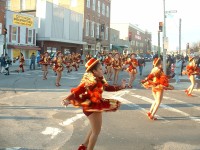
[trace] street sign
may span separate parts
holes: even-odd
[[[166,11],[166,13],[177,13],[177,10],[169,10],[171,11]]]
[[[164,37],[164,49],[168,49],[168,37]]]

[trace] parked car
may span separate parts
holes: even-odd
[[[153,60],[153,56],[150,54],[145,54],[144,59],[145,57],[145,61],[152,61]]]

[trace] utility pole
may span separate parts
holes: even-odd
[[[160,57],[160,31],[158,31],[158,57]]]
[[[181,21],[182,21],[180,17],[179,22],[179,54],[181,54]]]
[[[167,49],[166,51],[164,43],[166,42],[164,42],[166,38],[166,18],[165,5],[165,0],[163,0],[164,14],[164,23],[163,27],[164,25],[163,32],[163,68],[165,75],[166,73],[166,68],[167,70],[166,65],[166,58],[167,60],[166,56],[166,53]]]

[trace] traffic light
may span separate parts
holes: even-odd
[[[163,30],[163,22],[159,22],[159,31],[162,32]]]
[[[4,28],[4,33],[7,34],[7,28]]]

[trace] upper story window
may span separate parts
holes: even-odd
[[[12,42],[17,42],[17,38],[18,36],[17,37],[18,32],[17,27],[13,26],[12,29]]]
[[[96,8],[96,0],[93,0],[92,10],[93,9],[95,12]]]
[[[90,0],[87,0],[87,7],[90,8]]]
[[[97,38],[101,37],[99,35],[100,30],[100,26],[101,25],[97,24],[96,29],[96,38]]]
[[[107,6],[106,15],[108,18],[110,14],[109,6]]]
[[[28,43],[33,43],[33,30],[28,30]]]
[[[91,22],[91,37],[94,37],[94,22]]]
[[[105,15],[105,5],[106,4],[102,3],[102,15]]]
[[[22,10],[26,10],[26,0],[21,0],[21,8]]]
[[[98,13],[100,16],[100,1],[98,0]]]
[[[8,10],[12,9],[11,8],[11,2],[12,1],[8,0],[7,1],[6,5]]]
[[[86,20],[86,25],[85,32],[85,36],[89,36],[90,25],[89,20]]]

